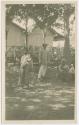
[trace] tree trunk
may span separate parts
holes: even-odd
[[[27,27],[28,21],[28,17],[26,17],[26,33],[25,31],[26,35],[25,44],[25,48],[28,49],[28,34]]]
[[[66,32],[65,37],[65,41],[63,54],[66,60],[68,65],[70,65],[71,61],[71,55],[70,42],[69,35],[70,35],[69,22],[69,18],[68,9],[70,8],[66,7],[64,18],[65,26],[65,30]]]
[[[25,48],[28,49],[28,36],[27,27],[26,30],[26,39],[25,44]]]
[[[43,32],[43,42],[45,45],[46,41],[45,42],[46,35],[46,29],[44,29]]]
[[[6,41],[6,51],[7,49],[7,41],[9,30],[9,22],[7,23],[6,21],[6,35],[5,33]]]

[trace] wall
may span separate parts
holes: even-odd
[[[24,45],[25,37],[24,33],[23,32],[20,28],[15,25],[11,23],[12,24],[9,24],[8,32],[7,37],[7,44],[8,48],[10,46],[23,46]]]
[[[41,29],[39,28],[38,28],[34,29],[34,30],[30,35],[29,33],[28,41],[29,47],[30,45],[35,46],[39,46],[43,44],[43,33]],[[45,40],[48,45],[53,39],[53,35],[50,34],[52,33],[47,32],[46,39]]]

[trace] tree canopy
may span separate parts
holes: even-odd
[[[74,6],[70,4],[7,4],[6,7],[6,18],[8,20],[6,21],[11,20],[14,18],[18,19],[18,21],[25,20],[26,22],[27,18],[31,17],[35,21],[37,26],[38,26],[42,29],[47,28],[51,28],[52,25],[53,27],[54,23],[56,27],[58,25],[55,23],[58,17],[64,18],[65,22],[67,17],[68,19],[68,15],[69,17],[74,11]]]
[[[29,22],[27,22],[30,17],[35,21],[37,26],[39,26],[42,30],[46,29],[50,29],[48,30],[52,29],[53,26],[56,26],[56,28],[59,24],[56,23],[56,21],[59,17],[64,20],[64,27],[63,25],[64,29],[63,27],[64,31],[65,40],[64,53],[65,57],[69,59],[70,58],[69,54],[70,56],[70,45],[69,41],[70,43],[69,38],[70,33],[69,24],[69,19],[72,14],[75,13],[75,4],[7,4],[6,7],[6,22],[9,22],[7,21],[14,19],[15,17],[18,21],[25,20],[26,24],[26,42],[27,40],[28,34],[27,27],[27,23]],[[61,28],[61,23],[60,26]]]

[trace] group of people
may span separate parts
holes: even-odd
[[[24,88],[25,88],[29,87],[31,76],[32,71],[33,73],[33,60],[31,56],[31,54],[30,54],[28,49],[26,49],[23,56],[21,58],[20,65],[19,80],[18,85],[19,85]],[[46,50],[47,44],[43,44],[42,47],[41,51],[39,53],[39,69],[37,78],[38,76],[38,81],[43,80],[45,77],[48,66],[49,59],[48,58],[48,51]],[[72,63],[70,67],[67,66],[69,65],[66,65],[66,61],[63,59],[58,67],[58,76],[62,79],[64,79],[66,75],[66,78],[69,73],[70,73],[72,77],[73,77],[73,76],[75,72],[73,64]]]
[[[74,81],[75,79],[75,69],[73,64],[70,64],[70,66],[68,66],[65,59],[62,59],[60,64],[58,68],[58,78],[59,78],[63,81]]]

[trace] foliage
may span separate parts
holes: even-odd
[[[69,24],[69,19],[71,15],[71,14],[75,12],[75,8],[74,4],[7,4],[6,7],[6,19],[8,23],[8,20],[12,20],[13,18],[17,18],[18,22],[19,21],[25,20],[26,26],[26,44],[29,45],[27,44],[28,38],[27,40],[28,36],[28,33],[27,28],[28,18],[32,17],[31,18],[35,21],[37,26],[38,26],[43,30],[44,40],[45,42],[46,31],[47,29],[51,30],[55,24],[56,28],[58,25],[57,23],[56,25],[56,21],[60,16],[64,21],[64,28],[63,28],[65,31],[65,40],[64,51],[63,53],[66,59],[70,61],[69,58],[70,60],[70,48],[69,37],[70,33]],[[61,25],[60,26],[61,28]]]
[[[58,25],[55,23],[56,21],[59,17],[64,18],[65,23],[66,21],[66,19],[73,13],[75,8],[74,7],[72,4],[7,4],[6,7],[6,17],[7,21],[10,20],[14,19],[12,18],[16,18],[19,20],[17,21],[25,20],[26,24],[29,17],[30,19],[30,17],[34,19],[36,23],[36,25],[40,27],[42,29],[47,28],[51,29],[51,27],[55,25],[56,26]]]

